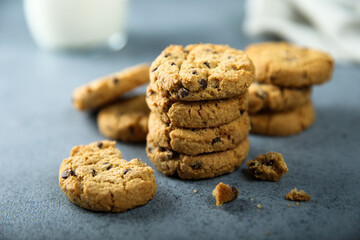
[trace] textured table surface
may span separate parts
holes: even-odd
[[[68,157],[72,146],[103,139],[97,129],[94,115],[80,113],[74,110],[70,102],[72,90],[91,79],[142,62],[151,62],[167,44],[184,44],[202,42],[223,43],[242,49],[248,44],[262,39],[249,39],[240,32],[243,15],[242,1],[132,1],[129,19],[129,42],[121,52],[100,55],[58,54],[47,53],[37,49],[28,33],[22,11],[22,0],[0,0],[0,108],[2,112],[0,120],[0,239],[209,239],[359,239],[360,231],[360,73],[359,67],[337,65],[331,82],[314,89],[313,96],[317,113],[317,120],[314,126],[298,136],[279,138],[250,136],[251,148],[248,159],[270,150],[282,152],[289,168],[288,174],[277,183],[252,180],[246,172],[245,164],[231,174],[203,181],[184,181],[165,177],[156,170],[158,189],[156,197],[146,205],[121,214],[96,213],[79,208],[68,200],[58,186],[58,170],[62,159]],[[221,181],[236,186],[240,191],[239,198],[234,202],[217,207],[211,193],[216,184]],[[145,154],[144,144],[127,144],[118,143],[117,147],[122,150],[125,159],[139,157],[152,166]],[[294,202],[286,201],[284,195],[295,187],[300,188],[311,194],[312,200],[297,207]],[[262,209],[255,207],[260,202]],[[195,188],[199,193],[193,194]]]

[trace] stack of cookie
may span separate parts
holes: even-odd
[[[327,81],[331,78],[334,63],[331,57],[327,54],[323,52],[300,47],[286,43],[281,42],[279,43],[263,43],[250,45],[245,51],[253,62],[256,68],[255,82],[249,87],[249,111],[251,122],[251,129],[252,133],[276,136],[286,136],[296,134],[301,132],[313,124],[315,120],[315,111],[311,99],[311,89],[313,84],[321,84]]]
[[[154,61],[150,69],[150,84],[147,90],[146,101],[151,111],[149,119],[149,133],[147,137],[147,153],[149,158],[163,174],[168,176],[176,175],[184,179],[194,179],[207,178],[231,172],[241,165],[248,153],[249,149],[248,133],[250,128],[249,118],[247,113],[248,97],[247,90],[254,77],[254,67],[244,52],[223,45],[197,44],[184,47],[175,45],[167,47]]]

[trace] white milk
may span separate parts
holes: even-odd
[[[44,48],[51,49],[83,49],[103,47],[107,46],[113,49],[119,49],[123,47],[126,41],[125,22],[127,10],[127,0],[24,0],[24,8],[26,17],[31,34],[38,45]]]

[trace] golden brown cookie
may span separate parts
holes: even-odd
[[[75,146],[72,150],[69,158],[64,159],[60,167],[59,176],[59,184],[62,190],[70,200],[81,207],[94,211],[115,212],[122,212],[141,205],[145,204],[155,196],[157,187],[154,176],[154,172],[152,168],[147,166],[138,159],[134,159],[129,162],[121,158],[121,152],[115,148],[116,142],[105,141],[96,142],[85,146]]]
[[[243,93],[250,85],[253,80],[255,70],[253,65],[244,52],[224,45],[202,44],[189,45],[184,48],[179,45],[172,45],[166,48],[153,62],[150,69],[150,81],[161,95],[172,100],[177,101],[181,100],[186,101],[195,101],[220,99],[234,97]]]
[[[276,181],[280,180],[281,177],[288,172],[288,169],[286,164],[282,156],[282,154],[275,152],[268,152],[268,153],[257,156],[257,158],[247,162],[247,168],[248,166],[250,172],[254,177],[258,179],[272,181]]]
[[[242,116],[248,107],[248,95],[247,91],[240,95],[227,99],[207,101],[195,101],[191,102],[187,101],[180,101],[174,102],[158,94],[151,83],[147,90],[147,94],[146,101],[151,110],[160,116],[161,120],[166,123],[177,127],[188,128],[205,128],[214,127],[229,123]]]
[[[203,154],[195,156],[180,154],[170,149],[162,147],[152,139],[150,135],[148,135],[146,152],[149,158],[161,173],[167,176],[179,175],[178,176],[183,179],[199,179],[210,178],[232,172],[241,165],[248,155],[249,147],[249,142],[248,138],[244,139],[239,145],[232,149],[222,152]]]
[[[287,194],[286,195],[286,199],[293,201],[309,201],[311,198],[311,196],[302,190],[298,191],[297,188],[295,188],[292,190]]]
[[[150,111],[145,101],[145,95],[140,95],[126,100],[122,100],[115,103],[102,109],[98,114],[97,121],[100,132],[105,136],[109,138],[114,139],[120,140],[124,142],[138,142],[146,140],[146,136],[148,132],[148,120]]]
[[[284,88],[269,84],[252,83],[249,89],[249,105],[248,110],[250,114],[255,113],[262,111],[283,111],[288,110],[299,107],[311,100],[311,87],[295,88]]]
[[[250,115],[251,129],[251,133],[266,135],[277,136],[287,136],[296,134],[301,132],[311,126],[314,122],[316,117],[315,110],[311,101],[300,107],[288,111],[280,112],[271,112],[259,113]]]
[[[234,148],[244,139],[248,137],[250,126],[249,118],[246,111],[243,116],[227,124],[217,127],[201,129],[193,129],[177,128],[163,123],[156,113],[151,113],[149,119],[149,135],[162,147],[168,148],[180,153],[188,155],[196,155],[205,153],[218,152]]]
[[[216,201],[216,205],[219,206],[220,206],[224,203],[225,203],[236,200],[238,196],[239,192],[239,190],[233,186],[230,187],[230,186],[221,182],[215,187],[215,188],[212,193]]]
[[[266,42],[264,43],[253,44],[247,47],[246,52],[255,65],[256,71],[255,81],[270,84],[286,87],[298,87],[309,86],[315,84],[321,84],[327,81],[331,78],[334,66],[333,59],[329,55],[322,51],[301,47],[283,42]]]
[[[75,108],[82,111],[87,110],[95,109],[107,103],[109,103],[117,99],[123,94],[128,91],[148,82],[149,82],[149,64],[142,64],[133,67],[127,68],[120,72],[114,73],[110,75],[97,79],[89,83],[74,90],[73,95],[73,103]]]

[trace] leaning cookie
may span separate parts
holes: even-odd
[[[152,139],[151,135],[148,135],[146,152],[149,158],[156,167],[161,172],[166,176],[172,176],[176,175],[183,179],[199,179],[210,178],[232,172],[240,166],[247,157],[250,147],[248,138],[244,139],[240,144],[233,149],[221,152],[197,155],[195,156],[184,155],[167,148],[160,147],[159,144]]]
[[[252,83],[249,89],[249,104],[248,109],[249,113],[256,113],[262,111],[284,111],[299,107],[310,101],[311,97],[311,87],[295,88],[284,88],[269,84]]]
[[[148,119],[150,111],[145,101],[145,95],[141,95],[126,100],[122,100],[115,103],[102,109],[98,114],[97,121],[98,127],[101,133],[105,136],[109,138],[119,140],[125,142],[140,142],[146,140],[146,136],[148,132]]]
[[[59,176],[59,184],[62,190],[71,201],[83,208],[95,211],[114,212],[123,212],[137,206],[144,205],[155,196],[157,187],[153,169],[147,166],[138,159],[134,159],[129,162],[121,158],[121,152],[115,148],[115,142],[105,141],[96,142],[85,146],[75,146],[72,150],[69,158],[64,159],[60,167]]]
[[[175,102],[161,96],[156,90],[152,84],[150,84],[147,90],[146,102],[152,111],[159,115],[162,121],[168,124],[172,124],[173,126],[185,128],[204,128],[215,127],[229,123],[241,117],[248,108],[248,92],[246,91],[242,94],[231,98],[219,100],[205,101],[179,101]]]
[[[89,83],[83,86],[77,88],[73,93],[73,104],[75,108],[82,111],[87,110],[95,109],[105,104],[113,101],[126,92],[143,84],[149,82],[149,64],[142,64],[133,67],[127,68],[120,72],[114,73],[110,75],[100,78]]]
[[[296,134],[301,132],[311,126],[314,122],[316,117],[315,110],[311,101],[300,107],[288,111],[280,112],[271,112],[259,113],[250,115],[251,129],[251,133],[267,135],[274,136],[287,136]]]
[[[255,65],[256,70],[255,81],[258,82],[276,85],[286,87],[298,87],[309,86],[315,84],[321,84],[327,81],[331,78],[334,66],[334,61],[329,55],[322,51],[301,47],[283,42],[269,42],[265,43],[253,44],[247,47],[246,52]]]
[[[234,148],[243,140],[248,136],[250,128],[250,122],[247,113],[235,120],[227,124],[212,128],[198,129],[191,129],[179,128],[163,123],[156,113],[151,113],[149,119],[149,124],[151,127],[149,130],[149,135],[162,147],[173,149],[174,151],[188,155],[196,155],[206,153],[219,152]]]
[[[153,62],[150,69],[150,81],[161,95],[175,101],[192,101],[213,100],[234,97],[243,93],[250,85],[253,80],[255,72],[255,68],[244,52],[224,45],[204,44],[189,45],[184,48],[179,45],[172,45],[166,48]]]

